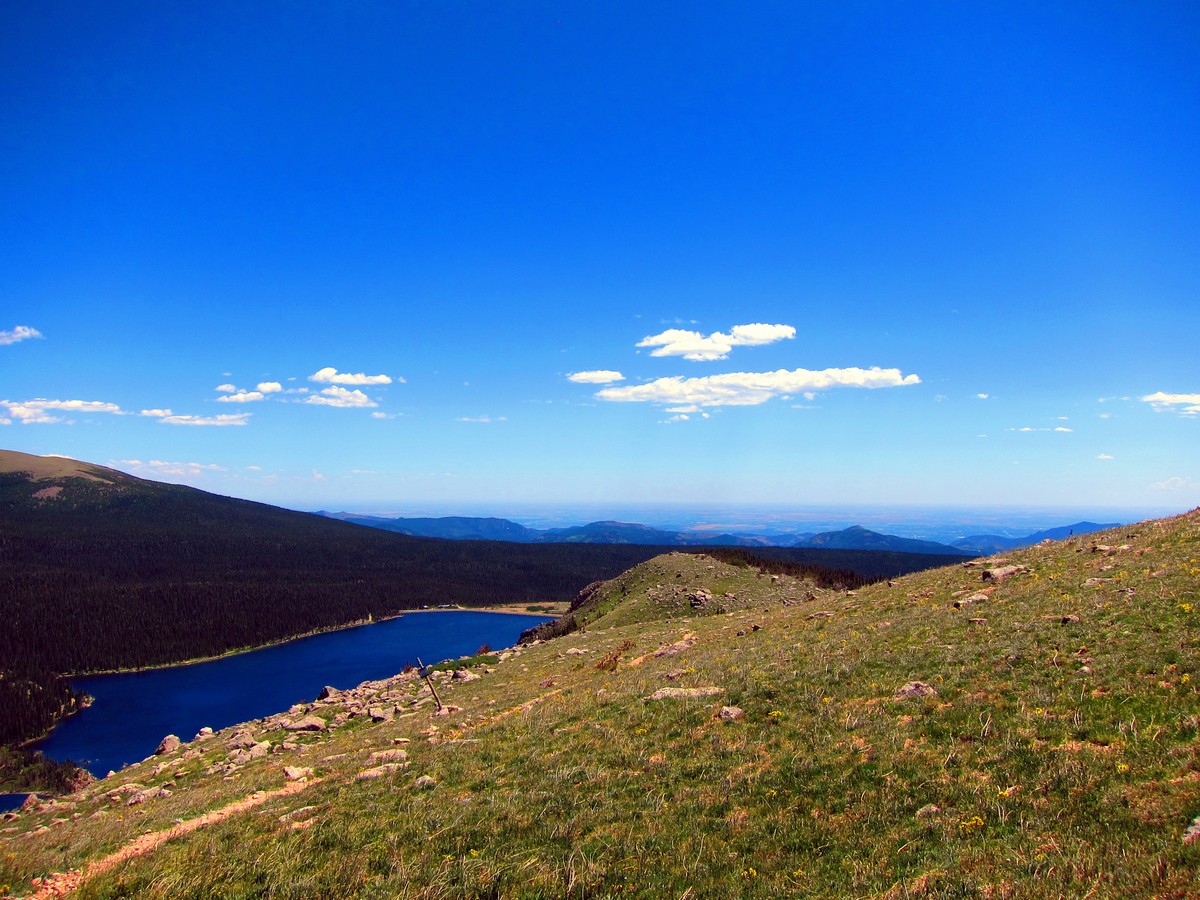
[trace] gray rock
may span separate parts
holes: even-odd
[[[414,787],[419,789],[426,790],[436,787],[437,781],[429,775],[423,775],[414,780]]]
[[[937,690],[930,685],[921,681],[913,681],[907,683],[897,690],[897,696],[905,698],[923,698],[937,696]]]
[[[403,749],[396,748],[383,750],[373,752],[370,757],[370,761],[374,763],[389,763],[402,762],[408,760],[408,753]]]
[[[283,771],[286,781],[298,781],[312,776],[314,770],[309,767],[302,767],[284,766]]]
[[[986,569],[982,574],[982,580],[995,583],[999,583],[1012,576],[1026,572],[1029,569],[1024,565],[1007,565]]]
[[[258,743],[254,736],[248,731],[242,730],[235,733],[226,743],[227,750],[239,750],[248,749]]]
[[[708,687],[688,688],[679,688],[669,687],[661,688],[643,699],[650,701],[655,700],[702,698],[723,694],[725,690],[719,687],[712,686]]]
[[[399,763],[386,763],[360,771],[356,777],[359,780],[365,780],[377,778],[392,774],[403,768],[407,764]]]
[[[173,734],[169,734],[162,739],[155,751],[155,755],[163,755],[177,750],[182,744],[180,738]]]
[[[327,729],[327,724],[324,719],[314,715],[309,715],[296,720],[283,723],[283,729],[290,731],[323,731]]]
[[[734,706],[723,706],[719,713],[719,718],[723,721],[738,721],[744,719],[746,714],[742,708]]]

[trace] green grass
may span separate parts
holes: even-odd
[[[440,675],[439,695],[457,710],[439,718],[412,677],[388,687],[401,712],[384,724],[357,717],[327,733],[295,737],[300,746],[224,774],[223,735],[174,753],[158,776],[143,762],[69,799],[75,807],[23,815],[0,830],[0,883],[26,890],[30,878],[96,860],[138,836],[283,782],[282,765],[310,766],[321,781],[192,833],[83,883],[78,897],[697,897],[1189,897],[1200,891],[1200,845],[1181,840],[1200,804],[1200,514],[1005,554],[1029,570],[998,585],[987,600],[955,609],[954,601],[983,587],[979,567],[954,566],[843,594],[675,553],[644,563],[597,591],[582,631],[490,659],[466,660],[483,679],[460,684]],[[173,794],[129,808],[106,800],[104,792],[130,780],[149,785],[174,780]],[[356,780],[374,752],[407,740],[408,766],[382,778]],[[719,687],[717,697],[647,701],[661,687]],[[905,700],[896,691],[914,679],[934,687],[937,695]],[[267,719],[255,734],[280,743],[285,735]],[[695,608],[685,597],[703,586],[716,600]],[[346,708],[344,700],[313,708],[327,720]],[[746,717],[730,722],[717,717],[722,706],[739,706]],[[308,807],[298,828],[285,814]],[[1092,552],[1093,542],[1129,549]],[[430,790],[415,785],[425,774],[437,782]]]

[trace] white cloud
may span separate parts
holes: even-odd
[[[307,404],[328,406],[340,408],[367,408],[379,406],[376,402],[370,399],[366,394],[359,390],[351,390],[338,386],[333,386],[323,390],[318,394],[307,396],[303,402]]]
[[[1174,410],[1185,416],[1193,416],[1200,415],[1200,393],[1184,394],[1158,392],[1141,397],[1140,399],[1151,404],[1156,411],[1160,412],[1170,410]],[[1180,410],[1175,407],[1182,407]]]
[[[568,374],[568,380],[577,383],[602,384],[611,383],[624,380],[625,377],[620,372],[611,370],[593,370],[591,371],[584,371]]]
[[[172,425],[207,426],[219,427],[230,426],[245,426],[252,414],[244,412],[233,414],[220,414],[210,417],[191,415],[168,415],[160,417],[160,422]]]
[[[755,373],[732,373],[695,378],[667,377],[643,384],[601,389],[596,395],[600,399],[617,402],[646,402],[697,407],[739,405],[758,405],[784,394],[827,390],[839,387],[875,388],[919,384],[921,379],[916,375],[902,375],[898,369],[854,368],[834,368],[817,371],[802,369]]]
[[[237,387],[231,383],[227,383],[216,386],[215,390],[219,392],[228,393],[233,393],[238,391]]]
[[[137,473],[158,476],[195,477],[207,472],[215,472],[224,471],[224,467],[214,464],[205,464],[194,462],[173,462],[158,460],[152,460],[145,462],[135,459],[119,460],[116,462]]]
[[[1019,428],[1008,428],[1007,431],[1012,432],[1026,433],[1043,432],[1073,433],[1073,429],[1068,427],[1058,426],[1053,428],[1047,427],[1036,427],[1024,426]]]
[[[1073,429],[1068,427],[1058,426],[1053,429],[1053,431],[1061,433],[1072,433]]]
[[[333,367],[326,367],[309,376],[309,380],[320,383],[344,385],[385,385],[390,384],[394,381],[390,376],[383,374],[375,375],[340,373]],[[403,383],[404,379],[400,377],[399,381]]]
[[[277,382],[261,382],[256,386],[256,390],[265,394],[282,392],[283,388],[281,383]]]
[[[984,400],[989,399],[990,395],[987,393],[977,393],[975,398]]]
[[[5,424],[11,424],[13,419],[24,424],[53,424],[71,421],[49,414],[51,410],[71,413],[86,414],[101,413],[119,415],[125,414],[116,404],[99,401],[65,400],[55,400],[38,399],[26,401],[0,401],[0,407],[5,407],[7,412]]]
[[[161,418],[170,416],[174,413],[169,409],[145,409],[140,412],[140,415],[146,417],[154,417]]]
[[[504,416],[494,417],[486,415],[471,417],[459,417],[457,421],[469,423],[476,423],[487,424],[507,421],[507,417]]]
[[[1162,481],[1151,484],[1153,489],[1172,492],[1200,490],[1200,482],[1190,477],[1178,476],[1172,476]]]
[[[387,413],[380,411],[375,411],[370,414],[372,418],[383,420],[389,420],[398,418],[400,414],[394,413]]]
[[[240,390],[235,393],[231,393],[216,398],[216,402],[233,403],[238,403],[255,402],[263,400],[265,396],[262,392],[256,391],[248,391]]]
[[[730,333],[714,332],[707,337],[696,331],[680,329],[669,329],[656,335],[647,336],[635,346],[640,348],[655,347],[650,354],[655,357],[680,356],[691,361],[705,361],[726,359],[734,346],[760,346],[795,337],[796,330],[792,325],[753,323],[733,326]]]
[[[1102,460],[1112,460],[1116,458],[1109,454],[1101,453],[1095,459]]]
[[[16,326],[14,329],[7,331],[0,330],[0,345],[11,345],[29,339],[41,338],[44,336],[40,332],[33,328],[26,326]]]

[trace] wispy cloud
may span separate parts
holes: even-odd
[[[707,336],[696,331],[681,329],[669,329],[656,335],[647,336],[635,346],[642,348],[655,347],[650,354],[655,357],[679,356],[692,361],[706,361],[726,359],[734,346],[760,346],[795,337],[796,330],[792,325],[753,323],[734,326],[729,333],[715,332]]]
[[[1029,433],[1044,432],[1073,433],[1074,429],[1065,426],[1049,427],[1040,427],[1024,426],[1022,427],[1014,427],[1005,429],[1010,432]]]
[[[0,401],[0,407],[4,407],[6,411],[4,424],[12,424],[13,420],[26,424],[45,424],[70,423],[71,420],[51,414],[51,411],[58,412],[82,414],[94,414],[98,413],[120,415],[124,414],[118,405],[100,401],[34,399],[26,401]]]
[[[1180,476],[1173,476],[1164,480],[1151,484],[1152,488],[1163,491],[1172,492],[1193,491],[1200,490],[1200,482],[1190,477]]]
[[[213,416],[181,415],[172,414],[170,410],[145,410],[141,414],[158,418],[160,422],[171,425],[204,426],[218,427],[247,425],[252,414],[247,412],[231,414],[220,414]]]
[[[502,422],[507,421],[507,417],[503,416],[494,417],[487,415],[473,416],[459,417],[457,421],[468,423],[487,424]]]
[[[600,399],[616,402],[647,402],[667,405],[703,407],[760,405],[775,397],[796,393],[815,392],[844,387],[861,388],[892,387],[919,384],[921,379],[916,374],[904,375],[897,369],[873,367],[868,369],[854,368],[833,368],[815,371],[801,368],[757,373],[742,372],[694,378],[675,376],[662,378],[643,384],[601,389],[595,394]]]
[[[325,367],[309,376],[309,380],[320,383],[343,385],[385,385],[393,383],[393,378],[385,374],[374,375],[343,373],[338,372],[334,367]],[[399,382],[403,383],[404,379],[400,377]]]
[[[1097,455],[1096,459],[1101,460],[1112,460],[1116,457],[1106,453],[1102,453]]]
[[[117,460],[116,464],[121,466],[135,474],[144,474],[156,476],[195,477],[208,472],[216,472],[225,471],[224,467],[216,464],[206,464],[195,462],[174,462],[158,460],[143,461],[135,459]]]
[[[377,403],[360,390],[352,390],[335,385],[323,390],[318,394],[309,395],[302,402],[306,404],[328,406],[340,408],[369,408],[378,407]]]
[[[576,383],[599,384],[604,384],[623,381],[625,377],[622,373],[612,370],[593,370],[572,373],[567,375],[568,380]]]
[[[1183,394],[1177,393],[1156,392],[1142,397],[1140,399],[1151,404],[1157,412],[1172,410],[1186,416],[1193,416],[1200,415],[1200,393]]]
[[[24,340],[42,338],[43,336],[39,331],[31,327],[18,325],[13,330],[0,330],[0,345],[9,345],[17,343]]]

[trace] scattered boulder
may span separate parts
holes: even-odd
[[[231,751],[248,749],[258,743],[252,733],[246,730],[241,730],[234,733],[226,743],[226,748]]]
[[[179,737],[173,734],[168,734],[161,741],[155,751],[155,755],[163,755],[179,749],[182,743]]]
[[[718,714],[718,718],[723,721],[731,722],[735,721],[739,721],[745,718],[746,714],[742,708],[734,706],[723,706]]]
[[[928,818],[938,814],[942,811],[936,804],[930,803],[918,810],[915,816],[918,820]]]
[[[308,818],[315,814],[317,807],[312,805],[308,805],[291,811],[280,816],[278,822],[288,822]]]
[[[460,683],[468,683],[479,680],[483,677],[464,668],[454,671],[453,680]]]
[[[980,602],[986,601],[990,598],[988,594],[981,592],[978,592],[962,597],[955,601],[953,605],[955,609],[960,609],[965,606]]]
[[[982,580],[997,583],[1002,582],[1008,578],[1028,571],[1028,567],[1024,565],[1007,565],[986,569],[982,574]]]
[[[327,729],[327,724],[324,719],[314,715],[309,715],[293,721],[286,721],[281,725],[285,730],[292,731],[323,731]]]
[[[414,780],[414,787],[419,789],[426,790],[436,787],[437,783],[435,779],[428,775],[423,775]]]
[[[391,707],[376,706],[368,708],[367,713],[373,722],[383,722],[390,721],[393,717],[394,712]]]
[[[394,748],[372,752],[370,756],[370,761],[374,763],[394,763],[403,762],[408,759],[408,754],[406,750],[398,748]]]
[[[643,699],[649,701],[668,699],[681,699],[702,698],[720,695],[726,692],[724,688],[711,686],[707,687],[687,688],[664,687],[659,689]]]
[[[325,685],[316,697],[316,702],[331,701],[341,698],[341,691],[334,687]]]
[[[937,696],[937,690],[930,685],[921,681],[912,681],[907,683],[897,690],[896,695],[902,698],[924,698],[933,696]]]
[[[283,773],[287,781],[297,781],[311,777],[313,773],[313,769],[309,767],[303,767],[283,766]]]
[[[393,774],[398,770],[404,768],[406,763],[387,763],[360,771],[356,777],[359,780],[366,780],[378,778],[388,775]]]
[[[661,647],[652,654],[656,658],[678,654],[694,646],[696,642],[696,637],[695,633],[688,633],[680,640],[674,643]]]
[[[1200,816],[1195,817],[1186,829],[1183,836],[1183,842],[1185,845],[1200,841]]]

